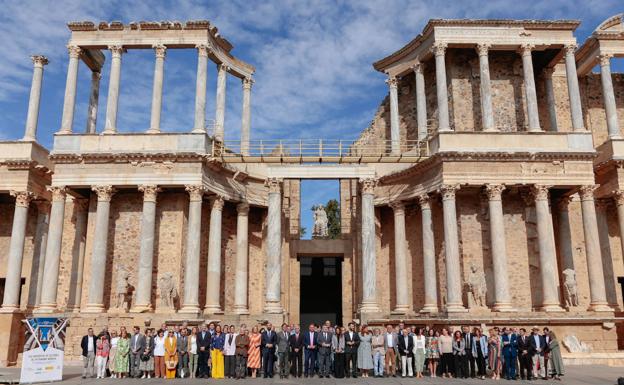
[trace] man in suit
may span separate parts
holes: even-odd
[[[385,372],[387,376],[391,376],[396,377],[396,366],[395,364],[396,360],[397,338],[397,333],[394,332],[392,325],[388,324],[386,330],[384,334],[385,366]]]
[[[506,379],[508,380],[515,379],[516,375],[516,367],[515,363],[517,358],[517,351],[518,347],[517,340],[517,336],[512,333],[512,329],[508,327],[502,337],[502,353],[504,358]]]
[[[236,349],[235,340],[237,335],[235,325],[231,325],[226,330],[224,347],[223,351],[224,357],[224,376],[227,378],[236,378]]]
[[[283,322],[281,330],[277,335],[277,346],[278,364],[280,379],[288,378],[289,364],[289,343],[290,335],[288,331],[288,325]]]
[[[327,324],[323,325],[321,333],[320,332],[318,336],[319,354],[319,377],[322,378],[324,377],[329,378],[330,371],[331,365],[331,350],[333,335],[329,330]]]
[[[532,360],[533,370],[533,377],[537,379],[541,377],[541,378],[545,379],[544,361],[545,339],[541,336],[539,332],[539,328],[533,327],[533,332],[529,339],[532,353],[533,352]]]
[[[345,336],[345,370],[347,378],[351,375],[353,378],[357,378],[357,353],[360,342],[359,334],[355,330],[355,323],[351,322],[348,325],[348,330]]]
[[[542,336],[544,343],[544,369],[545,377],[548,377],[549,372],[548,369],[550,350],[549,345],[550,341],[550,337],[549,335],[550,331],[548,327],[544,327]]]
[[[141,334],[139,326],[134,326],[132,336],[130,340],[130,355],[129,359],[130,365],[130,370],[129,377],[140,377],[141,373],[139,369],[140,359],[141,353],[144,351],[146,343],[145,336]]]
[[[310,323],[308,332],[304,333],[303,337],[304,351],[304,377],[313,376],[314,374],[317,356],[318,348],[318,335],[315,329],[315,325]]]
[[[402,377],[406,377],[406,375],[413,377],[412,361],[414,344],[413,339],[409,334],[409,329],[405,328],[402,331],[402,335],[398,337],[398,349],[401,359],[402,373]]]
[[[95,366],[94,367],[95,362],[96,346],[97,337],[93,333],[93,329],[89,327],[87,335],[83,336],[81,340],[81,345],[83,360],[83,364],[84,364],[82,377],[84,380],[88,376],[91,378],[95,376],[94,372]]]
[[[261,337],[262,355],[264,378],[273,378],[273,371],[274,367],[275,353],[277,341],[277,334],[273,329],[273,325],[270,323],[267,324],[267,329],[263,332]]]
[[[178,375],[183,378],[190,372],[188,367],[189,363],[188,340],[187,328],[182,328],[178,330],[180,335],[177,339],[178,363]]]
[[[299,326],[297,325],[292,328],[291,334],[289,338],[290,360],[291,374],[295,377],[300,378],[303,373],[303,354],[304,346],[303,334],[302,334]]]
[[[526,334],[526,330],[523,328],[520,329],[520,334],[517,340],[517,354],[519,358],[520,364],[520,376],[522,380],[531,380],[532,376],[532,353],[531,346],[529,338]]]
[[[208,359],[210,354],[211,336],[206,324],[203,324],[201,330],[198,334],[196,339],[198,350],[198,378],[208,378],[209,376]]]
[[[462,359],[462,363],[464,378],[469,378],[467,377],[476,378],[475,363],[475,358],[472,353],[473,349],[474,339],[474,334],[470,330],[469,326],[463,326],[463,331],[462,336],[464,340],[465,344],[465,349],[466,355]]]

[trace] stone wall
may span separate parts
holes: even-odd
[[[605,111],[604,106],[601,81],[599,73],[591,73],[586,76],[579,79],[580,91],[583,104],[583,110],[586,128],[590,129],[593,133],[594,143],[597,146],[601,144],[606,140],[608,135]],[[612,74],[612,79],[616,103],[618,118],[620,129],[624,128],[624,74],[618,73]]]

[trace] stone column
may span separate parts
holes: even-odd
[[[417,62],[412,68],[413,68],[415,75],[416,100],[417,116],[418,140],[426,140],[428,134],[427,121],[426,100],[425,83],[423,71],[424,66],[421,62]]]
[[[449,131],[451,130],[450,126],[448,100],[446,75],[445,60],[445,52],[447,47],[447,43],[435,43],[432,48],[435,57],[436,69],[436,85],[438,109],[438,131]]]
[[[75,242],[72,249],[72,255],[74,259],[72,262],[72,267],[67,307],[68,312],[80,312],[82,296],[82,290],[84,278],[84,262],[89,204],[89,200],[85,199],[75,199],[73,202],[75,215],[72,219],[75,226]]]
[[[508,279],[510,271],[507,258],[504,219],[502,200],[502,191],[505,189],[505,185],[499,185],[489,184],[484,187],[488,197],[490,232],[490,241],[492,256],[493,270],[495,291],[494,295],[495,301],[493,307],[494,311],[504,312],[515,311],[512,305],[512,301],[510,292]]]
[[[282,236],[281,232],[282,228],[281,219],[281,184],[279,179],[275,178],[271,178],[266,181],[269,190],[268,199],[268,218],[267,241],[267,257],[266,280],[265,307],[265,312],[270,313],[282,313],[283,309],[281,303],[281,260]]]
[[[47,242],[49,221],[50,204],[46,201],[37,201],[36,204],[38,213],[37,222],[36,233],[35,237],[37,242],[39,242],[38,248],[36,248],[38,253],[34,257],[37,261],[37,266],[33,267],[33,271],[36,267],[36,284],[34,294],[33,293],[34,299],[30,301],[37,307],[41,302],[41,293],[42,289],[45,259],[45,254]],[[31,281],[31,292],[33,283]]]
[[[68,46],[69,56],[69,60],[65,92],[61,128],[59,133],[64,134],[68,134],[72,132],[75,107],[76,89],[78,72],[79,60],[82,50],[77,46]]]
[[[491,87],[488,52],[491,45],[489,44],[477,44],[477,52],[479,57],[480,77],[480,88],[481,106],[483,131],[493,131],[497,130],[494,123],[494,120],[492,104]]]
[[[407,277],[408,273],[407,268],[406,231],[405,226],[405,205],[401,202],[392,202],[391,206],[394,212],[395,268],[396,302],[393,314],[405,314],[409,313],[411,301],[408,290]]]
[[[569,44],[564,47],[565,51],[565,60],[566,74],[570,104],[572,123],[573,131],[584,131],[585,129],[583,119],[582,107],[576,66],[575,53],[577,46],[576,44]]]
[[[363,278],[362,285],[363,294],[360,309],[360,313],[378,313],[381,311],[378,305],[376,287],[377,286],[376,275],[377,266],[376,261],[376,244],[375,221],[374,196],[374,189],[376,185],[376,180],[372,179],[363,179],[361,182],[361,195],[362,235],[362,245],[361,249],[362,257],[361,266]]]
[[[459,251],[459,247],[455,199],[457,190],[459,190],[459,185],[442,185],[440,192],[442,194],[444,223],[444,238],[447,287],[447,300],[446,309],[448,313],[455,312],[464,312],[466,310],[463,304],[462,293],[461,266]]]
[[[121,72],[121,56],[123,51],[123,47],[119,45],[108,47],[111,52],[111,65],[108,89],[106,116],[105,128],[103,132],[105,134],[113,134],[117,132],[117,123],[118,103]]]
[[[214,136],[217,140],[222,142],[224,139],[224,124],[225,112],[226,92],[226,88],[227,72],[229,71],[229,67],[223,63],[218,66],[217,90],[216,97],[215,124],[215,129]]]
[[[164,75],[164,61],[166,54],[166,47],[161,44],[153,46],[155,53],[155,61],[153,85],[153,89],[151,111],[150,127],[146,133],[160,133],[161,129],[160,127],[162,106],[163,83]]]
[[[556,103],[552,77],[555,68],[550,67],[544,69],[543,74],[545,84],[545,88],[547,99],[548,108],[551,131],[557,132],[558,130],[557,120]]]
[[[66,190],[64,186],[54,186],[49,188],[52,193],[52,201],[46,249],[40,302],[35,310],[40,313],[51,313],[56,311],[57,303],[57,292],[59,269],[59,265],[62,241],[66,194]]]
[[[588,310],[593,311],[613,311],[608,305],[606,294],[602,256],[600,245],[594,198],[594,192],[598,186],[592,185],[580,186],[579,194],[581,198],[581,205],[586,253],[587,264],[590,290],[590,305]]]
[[[22,264],[28,214],[30,202],[34,197],[33,193],[26,191],[11,191],[10,194],[16,198],[11,237],[6,267],[6,277],[3,301],[0,312],[14,312],[20,310],[20,293],[22,270]]]
[[[204,314],[213,314],[223,312],[220,305],[221,283],[221,257],[222,223],[222,215],[224,204],[224,200],[221,196],[211,197],[211,207],[210,220],[208,253],[206,303],[204,310]]]
[[[522,58],[525,92],[525,97],[527,106],[528,124],[528,131],[538,132],[541,131],[537,101],[536,90],[533,68],[531,51],[534,49],[534,45],[530,44],[523,44],[520,49],[520,53]]]
[[[43,71],[44,65],[48,64],[48,60],[45,56],[35,55],[37,56],[30,56],[34,64],[32,81],[28,107],[28,110],[25,128],[25,133],[22,140],[29,141],[36,141],[36,134],[38,121]]]
[[[202,185],[187,185],[186,190],[189,194],[190,198],[189,203],[187,232],[186,253],[184,283],[184,291],[183,304],[179,312],[197,314],[200,312],[199,303],[199,280],[200,258],[201,228],[202,204],[204,189]]]
[[[251,94],[251,90],[253,83],[253,78],[246,78],[242,80],[243,88],[243,97],[242,116],[241,139],[241,144],[240,149],[242,155],[249,155],[250,136],[251,116],[251,108],[250,104]]]
[[[423,313],[438,313],[437,283],[437,276],[435,256],[435,245],[432,218],[432,214],[430,204],[430,198],[426,193],[418,196],[421,212],[422,240],[423,247],[424,293],[424,305],[420,312]]]
[[[556,311],[563,311],[560,305],[559,294],[557,284],[558,271],[555,250],[552,222],[549,206],[549,199],[548,195],[550,186],[540,185],[533,185],[532,191],[535,202],[539,252],[539,257],[542,286],[542,303],[541,310],[549,312]]]
[[[90,313],[99,313],[104,311],[104,284],[105,278],[108,243],[108,238],[110,207],[112,196],[114,192],[113,186],[108,185],[93,186],[92,189],[97,195],[97,206],[93,245],[93,249],[91,257],[91,276],[89,288],[88,302],[83,312]]]
[[[194,125],[192,132],[196,132],[201,133],[205,132],[206,104],[207,73],[208,54],[209,48],[205,45],[197,45],[196,47],[198,51],[198,60],[196,82],[195,110]]]
[[[237,241],[235,271],[235,283],[234,314],[249,314],[247,301],[248,263],[248,233],[249,211],[249,205],[245,202],[237,204],[237,230],[236,239]]]
[[[101,71],[93,71],[91,79],[91,89],[88,109],[87,120],[86,133],[92,134],[96,133],[99,96],[99,91],[101,76]]]
[[[620,131],[617,113],[617,110],[610,66],[610,60],[613,55],[609,54],[601,54],[599,56],[601,72],[601,78],[603,97],[605,108],[606,118],[608,131],[608,135],[610,139],[622,138]]]
[[[400,154],[400,130],[398,96],[398,80],[395,76],[390,76],[386,81],[389,87],[390,108],[391,138],[391,154],[396,155]]]
[[[621,249],[624,250],[624,191],[620,190],[613,191],[613,198],[617,208],[617,212],[618,224],[620,239],[621,245]]]
[[[156,224],[157,196],[161,190],[158,186],[152,185],[139,185],[138,190],[143,193],[143,201],[140,246],[139,263],[137,275],[137,282],[136,297],[131,312],[148,312],[154,310],[151,301],[154,249]]]
[[[570,229],[569,210],[569,204],[571,201],[571,196],[564,196],[557,202],[558,214],[558,231],[559,249],[562,263],[561,270],[564,271],[569,268],[574,270],[574,264],[571,233]]]

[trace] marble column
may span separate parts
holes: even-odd
[[[96,133],[99,96],[99,92],[101,76],[101,71],[93,71],[91,79],[91,88],[90,95],[87,118],[86,133],[92,134]]]
[[[211,205],[210,220],[207,270],[207,279],[206,302],[204,310],[204,314],[211,314],[222,313],[222,309],[220,305],[221,285],[221,257],[222,229],[222,215],[224,204],[224,200],[221,196],[211,197],[210,203]]]
[[[405,218],[405,205],[401,202],[394,202],[390,205],[394,213],[394,226],[395,258],[395,274],[396,296],[396,302],[393,314],[407,314],[410,310],[411,301],[408,289],[407,253]]]
[[[432,48],[432,50],[435,56],[436,70],[436,85],[438,109],[438,131],[451,131],[450,124],[449,115],[447,82],[446,78],[445,57],[445,52],[448,44],[443,43],[435,43]]]
[[[424,64],[417,62],[412,68],[415,74],[416,103],[417,113],[417,118],[418,140],[426,140],[428,134],[427,119],[425,83],[423,71]]]
[[[68,68],[65,91],[61,127],[59,133],[64,134],[68,134],[72,132],[74,116],[77,83],[79,60],[82,50],[77,46],[68,46],[69,56],[69,61]]]
[[[121,72],[121,58],[123,51],[123,47],[119,45],[108,47],[111,52],[111,65],[108,90],[106,117],[105,127],[103,133],[106,134],[113,134],[117,132],[117,123],[118,103],[120,86]]]
[[[217,140],[222,142],[224,139],[224,123],[225,115],[226,93],[226,88],[227,72],[229,71],[229,67],[223,63],[218,66],[217,88],[216,97],[215,124],[215,129],[214,136]]]
[[[236,247],[235,278],[234,314],[249,314],[248,303],[248,289],[247,285],[248,279],[248,234],[249,212],[249,206],[247,202],[242,202],[237,205],[237,229],[236,238],[237,242]]]
[[[537,226],[540,270],[542,285],[542,301],[541,310],[546,312],[559,311],[563,311],[560,305],[560,301],[557,283],[558,272],[551,215],[549,208],[549,188],[552,186],[540,185],[533,185],[532,191],[535,203]]]
[[[527,106],[528,124],[528,130],[532,132],[537,132],[541,131],[537,101],[536,89],[534,75],[532,60],[532,50],[534,49],[534,45],[530,44],[523,44],[520,49],[520,55],[521,53],[524,80],[525,96]]]
[[[577,46],[576,44],[569,44],[564,47],[565,51],[565,60],[566,74],[570,104],[570,108],[572,121],[572,127],[574,131],[584,131],[585,129],[583,119],[582,106],[579,88],[575,57],[575,53]]]
[[[430,198],[427,194],[423,194],[418,197],[421,213],[422,239],[423,250],[424,290],[424,305],[420,312],[423,313],[438,313],[437,283],[437,279],[434,232],[433,231],[432,213],[430,203]]]
[[[205,128],[206,112],[206,101],[207,79],[207,68],[209,48],[205,45],[198,45],[196,46],[198,53],[198,59],[196,81],[195,109],[194,122],[194,127],[192,132],[198,133],[202,133],[206,132]]]
[[[24,136],[22,140],[29,141],[36,141],[36,135],[38,122],[39,110],[41,95],[41,91],[43,72],[43,67],[48,64],[48,59],[44,56],[37,55],[35,56],[31,56],[34,66],[33,71],[33,76],[31,86],[25,130]]]
[[[46,249],[40,302],[36,308],[36,312],[41,313],[51,313],[56,311],[57,307],[57,292],[60,256],[62,244],[62,239],[65,209],[66,189],[64,186],[54,186],[49,188],[52,194],[52,200]]]
[[[162,102],[164,75],[164,61],[166,54],[166,46],[159,44],[153,46],[155,53],[155,61],[152,98],[151,110],[150,127],[147,131],[147,133],[160,133],[161,129],[160,125],[161,121]]]
[[[556,132],[558,131],[557,118],[556,103],[552,75],[553,77],[554,68],[550,67],[544,69],[543,72],[548,108],[550,127],[550,131]]]
[[[89,284],[88,301],[83,312],[90,313],[99,313],[104,311],[104,283],[105,279],[108,243],[109,221],[111,199],[115,189],[110,185],[99,185],[91,188],[97,195],[97,204],[93,246],[93,250],[91,256],[91,278]]]
[[[20,310],[20,290],[21,284],[23,255],[30,202],[34,197],[33,193],[26,191],[11,191],[10,194],[15,197],[15,205],[10,243],[6,265],[6,276],[3,301],[0,312],[14,312]]]
[[[240,149],[242,155],[249,155],[250,137],[251,115],[251,108],[250,104],[251,100],[251,89],[254,82],[252,78],[245,78],[242,80],[243,90],[242,121],[241,134],[241,142]]]
[[[442,185],[440,192],[442,195],[444,223],[444,240],[447,287],[447,297],[446,310],[448,313],[455,312],[464,312],[466,310],[463,304],[462,293],[461,266],[459,251],[458,233],[456,211],[456,191],[459,190],[459,185]]]
[[[377,283],[376,272],[377,268],[376,253],[375,211],[374,204],[374,191],[377,181],[373,179],[363,179],[361,182],[361,210],[362,220],[361,229],[362,245],[361,250],[362,258],[361,262],[362,276],[362,301],[359,309],[361,313],[378,313],[381,311],[377,301],[377,293],[376,289]]]
[[[480,79],[480,91],[481,107],[483,131],[493,131],[497,130],[494,123],[494,118],[492,104],[491,86],[488,53],[491,46],[490,44],[477,44],[477,52],[479,57]]]
[[[34,257],[37,261],[36,266],[32,267],[34,272],[36,269],[34,295],[33,293],[34,299],[30,300],[37,308],[41,301],[41,294],[43,283],[43,279],[45,259],[45,254],[47,242],[49,221],[50,205],[48,201],[37,201],[36,204],[38,213],[37,220],[37,224],[35,238],[38,243],[38,247],[35,249],[37,253]],[[33,282],[31,282],[31,291],[32,289]]]
[[[391,127],[390,131],[391,137],[390,143],[391,145],[391,154],[396,155],[400,155],[400,122],[399,115],[398,92],[398,79],[394,76],[390,76],[386,81],[389,87],[390,111],[390,122]]]
[[[599,54],[601,79],[603,96],[608,132],[608,137],[611,139],[618,139],[622,137],[619,126],[616,103],[610,66],[610,59],[614,56],[610,54]]]
[[[139,261],[137,276],[137,284],[136,295],[131,312],[149,312],[154,309],[151,302],[152,294],[152,282],[155,239],[156,223],[157,201],[157,196],[161,189],[155,185],[140,185],[137,190],[143,193],[143,199]]]
[[[268,218],[267,241],[267,257],[266,280],[265,305],[264,310],[268,313],[282,313],[283,309],[281,303],[281,266],[282,246],[281,197],[281,181],[276,178],[270,178],[265,182],[269,190],[268,199]]]
[[[562,265],[560,270],[570,269],[574,270],[574,259],[572,245],[572,237],[570,227],[569,208],[569,204],[572,200],[570,196],[563,196],[557,203],[558,241],[558,247],[560,254],[560,258]]]
[[[590,305],[588,310],[593,311],[613,311],[608,305],[606,294],[602,256],[599,238],[594,197],[594,192],[598,186],[592,185],[580,186],[579,193],[581,200],[581,205],[587,264],[589,280],[590,294]]]
[[[189,194],[189,203],[186,246],[186,254],[184,276],[184,295],[182,305],[180,312],[185,313],[197,314],[200,312],[199,303],[199,283],[201,228],[202,204],[204,190],[202,185],[187,185],[186,190]]]
[[[72,219],[75,227],[75,233],[74,244],[72,250],[72,256],[73,256],[68,298],[67,309],[68,312],[80,312],[82,296],[82,290],[84,278],[84,263],[89,206],[89,199],[76,199],[73,201],[75,214]]]
[[[613,192],[613,198],[616,205],[617,210],[617,214],[619,233],[620,237],[621,249],[624,250],[624,190],[617,190]]]
[[[504,185],[489,184],[484,187],[488,198],[490,233],[490,241],[492,257],[494,284],[495,289],[493,311],[503,312],[516,311],[512,306],[512,300],[509,288],[509,282],[508,278],[510,269],[507,256],[504,218],[502,202],[502,193],[505,188]]]

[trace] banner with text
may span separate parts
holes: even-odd
[[[28,383],[62,381],[65,335],[65,330],[68,320],[64,318],[42,317],[32,317],[24,320],[27,329],[21,370],[20,383]]]

